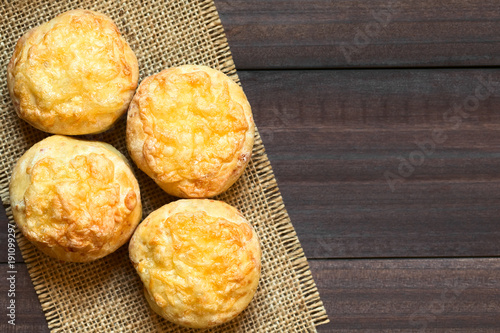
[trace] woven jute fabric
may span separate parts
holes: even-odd
[[[12,220],[8,189],[12,169],[18,158],[30,147],[47,136],[18,118],[11,103],[6,82],[6,68],[18,39],[28,30],[67,10],[79,8],[95,10],[106,14],[113,19],[138,57],[141,79],[172,66],[187,64],[202,64],[221,70],[238,82],[236,71],[218,14],[212,1],[164,1],[160,0],[90,1],[39,1],[4,1],[0,3],[0,34],[1,80],[0,120],[1,124],[0,155],[0,195],[10,221]],[[262,247],[262,274],[258,291],[247,309],[232,322],[203,332],[315,332],[317,325],[329,322],[302,249],[286,211],[260,137],[256,132],[256,140],[251,161],[241,179],[226,192],[216,198],[237,207],[255,228],[260,238]],[[166,321],[151,311],[144,298],[142,284],[129,259],[127,246],[104,258],[92,263],[65,263],[49,258],[37,250],[18,232],[18,242],[50,328],[51,332],[190,332],[198,330],[185,329]],[[154,210],[175,199],[167,195],[142,172],[134,168],[141,188],[144,217]],[[127,156],[125,140],[125,119],[123,116],[113,128],[101,134],[88,136],[84,138],[108,142]]]

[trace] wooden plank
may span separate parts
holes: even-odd
[[[368,67],[492,66],[498,65],[500,58],[500,38],[497,33],[500,29],[500,4],[497,0],[443,1],[424,0],[420,1],[378,0],[369,1],[359,0],[309,0],[272,1],[266,0],[215,0],[238,69]]]
[[[441,332],[494,332],[499,325],[500,311],[500,259],[475,259],[353,260],[311,260],[310,266],[332,323],[318,327],[318,332],[365,332],[369,330],[396,332],[424,331]],[[48,332],[45,319],[24,265],[20,263],[16,279],[16,332]],[[0,264],[0,294],[6,295],[9,287],[6,281],[6,264]],[[0,332],[15,332],[5,319],[0,322]],[[0,307],[6,311],[8,297],[0,297]]]
[[[397,70],[261,71],[241,72],[240,77],[251,104],[289,213],[308,258],[483,256],[500,255],[498,240],[500,236],[500,178],[498,172],[500,137],[500,115],[497,110],[500,103],[500,70]],[[447,116],[454,104],[461,106],[474,100],[476,93],[488,95],[481,81],[491,82],[492,93],[481,101],[468,118],[457,115],[460,124]],[[421,153],[418,143],[433,141],[433,129],[442,130],[447,139],[422,148],[429,154]],[[420,163],[419,156],[423,156],[422,164],[415,166],[411,175],[405,170],[399,175],[400,158]],[[387,171],[397,176],[401,183],[395,183],[393,192],[384,175]]]
[[[497,332],[500,324],[500,259],[479,259],[474,259],[354,260],[318,260],[310,261],[310,265],[331,322],[318,328],[318,332],[365,332],[369,331],[402,332]]]
[[[9,273],[10,269],[7,264],[0,264],[0,307],[1,309],[0,332],[8,333],[12,332],[21,333],[44,333],[49,331],[45,317],[42,311],[41,306],[34,289],[25,264],[17,264],[15,267],[16,274]],[[12,311],[6,307],[11,306],[16,317],[11,319],[8,315]],[[7,321],[15,319],[15,327]],[[14,306],[10,305],[11,300],[14,300]],[[7,278],[12,278],[13,275],[15,279],[7,280]]]

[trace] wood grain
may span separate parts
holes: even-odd
[[[318,332],[491,332],[497,332],[500,318],[500,259],[411,259],[393,260],[329,260],[311,261],[310,265],[330,318],[331,323],[318,327]]]
[[[45,333],[49,331],[45,317],[42,311],[41,306],[34,289],[25,264],[15,264],[15,270],[17,273],[11,274],[7,272],[11,269],[3,262],[0,266],[0,278],[2,282],[0,285],[0,306],[1,310],[0,331],[4,333],[10,332],[23,333]],[[9,324],[7,314],[11,311],[6,308],[10,305],[11,298],[15,301],[15,326]],[[14,275],[14,281],[15,288],[12,289],[15,294],[9,297],[10,290],[10,283],[6,283],[8,277],[10,277]]]
[[[495,0],[450,1],[350,0],[308,0],[271,1],[267,0],[215,0],[238,69],[372,67],[494,66],[500,64],[500,38],[497,33],[500,29],[500,3]]]
[[[500,138],[500,88],[495,87],[490,96],[482,101],[467,119],[457,116],[462,121],[456,129],[455,120],[447,121],[442,118],[455,105],[461,105],[481,87],[481,76],[491,82],[500,82],[500,70],[494,69],[471,70],[385,70],[261,71],[241,72],[240,77],[251,104],[288,211],[307,255],[311,258],[481,256],[499,255],[500,179],[498,169]],[[433,141],[433,129],[441,129],[448,138],[426,154],[421,153],[418,143]],[[414,166],[413,174],[401,176],[398,170],[402,159],[408,160],[420,153],[424,159],[421,165]],[[386,171],[401,177],[393,191],[384,176]],[[431,150],[427,143],[423,150]]]

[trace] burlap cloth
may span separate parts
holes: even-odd
[[[134,0],[116,1],[72,1],[2,1],[0,5],[1,96],[0,105],[1,132],[0,137],[0,194],[7,211],[8,218],[12,221],[8,190],[11,171],[18,158],[32,145],[47,136],[19,119],[15,114],[6,86],[6,68],[17,40],[29,29],[49,20],[61,12],[77,8],[97,10],[110,16],[116,23],[136,54],[139,61],[141,79],[167,67],[185,64],[204,64],[221,70],[238,82],[236,71],[218,14],[212,1],[164,1],[160,0],[138,1]],[[237,207],[253,225],[260,237],[263,253],[262,275],[258,291],[248,308],[234,320],[224,325],[205,331],[210,332],[315,332],[318,325],[329,321],[311,275],[307,261],[286,211],[260,137],[257,132],[252,159],[241,179],[225,193],[217,198]],[[52,332],[187,332],[196,330],[184,329],[168,322],[152,312],[145,301],[141,282],[128,258],[127,246],[100,260],[86,264],[63,263],[42,255],[18,232],[18,242],[50,328]],[[167,195],[141,171],[134,169],[140,184],[145,217],[152,211],[175,199]],[[125,141],[125,120],[123,116],[112,129],[104,133],[85,137],[110,143],[127,156]]]

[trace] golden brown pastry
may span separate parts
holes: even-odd
[[[78,135],[101,132],[109,128],[127,109],[138,83],[138,64],[135,55],[110,18],[100,13],[87,10],[73,10],[64,13],[45,23],[27,32],[18,42],[8,68],[7,84],[16,111],[21,118],[40,130],[56,134]]]
[[[129,107],[127,123],[127,145],[131,156],[137,165],[168,193],[175,196],[187,198],[203,198],[215,196],[229,188],[241,175],[250,159],[254,140],[254,122],[250,106],[242,88],[221,72],[204,66],[185,65],[180,67],[167,69],[144,80],[139,87]]]
[[[172,322],[186,327],[203,328],[215,326],[231,320],[248,306],[258,286],[261,264],[261,252],[258,238],[252,227],[235,208],[223,202],[205,199],[183,199],[168,204],[150,214],[137,228],[129,245],[130,257],[145,287],[145,296],[152,309],[161,316]]]
[[[95,260],[115,251],[129,239],[141,218],[142,211],[139,186],[124,156],[110,145],[105,143],[79,140],[63,136],[55,135],[43,140],[31,147],[18,161],[13,171],[10,186],[10,198],[14,219],[25,237],[46,254],[63,261],[82,262]]]

